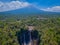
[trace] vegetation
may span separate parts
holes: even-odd
[[[53,17],[39,16],[25,16],[27,17],[23,16],[9,16],[11,17],[7,16],[0,16],[1,17],[0,20],[0,45],[19,45],[19,42],[18,42],[16,33],[22,29],[20,28],[27,29],[26,25],[28,24],[32,24],[35,25],[35,29],[39,32],[40,36],[40,45],[60,45],[60,17]]]

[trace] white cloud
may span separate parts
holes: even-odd
[[[60,12],[60,6],[57,6],[45,8],[39,8],[39,6],[36,6],[35,2],[34,5],[32,2],[31,4],[27,2],[14,1],[8,2],[1,2],[0,0],[0,12],[8,11],[13,10],[20,9],[31,5],[40,10],[53,12]]]
[[[30,3],[26,2],[15,1],[7,2],[1,2],[0,0],[0,12],[8,11],[17,9],[26,7],[30,5]]]
[[[54,6],[54,7],[42,9],[41,10],[45,11],[56,12],[60,12],[60,6]]]

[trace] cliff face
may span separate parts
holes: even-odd
[[[27,45],[40,45],[38,44],[39,36],[38,31],[34,30],[34,31],[25,30],[21,30],[20,32],[20,36],[19,34],[18,38],[20,45],[24,45],[22,44]]]

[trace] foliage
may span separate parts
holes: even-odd
[[[35,25],[35,29],[38,30],[39,33],[41,37],[40,38],[40,45],[60,45],[60,17],[56,18],[55,17],[53,18],[48,18],[36,16],[29,16],[25,17],[21,17],[17,18],[19,17],[14,18],[12,17],[8,18],[8,17],[4,19],[1,19],[0,22],[0,45],[19,45],[19,43],[17,39],[16,32],[20,31],[22,29],[20,28],[27,29],[26,25],[28,24],[32,24]]]

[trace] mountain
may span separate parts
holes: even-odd
[[[58,15],[56,14],[60,15],[60,13],[54,12],[48,12],[40,10],[33,6],[30,6],[23,8],[10,11],[2,12],[0,12],[0,14],[5,14],[3,15],[8,14],[23,14],[24,15],[29,14],[33,14],[37,15],[35,14],[42,15]]]
[[[33,6],[29,6],[27,7],[15,10],[3,12],[0,12],[1,13],[6,13],[17,14],[17,13],[21,14],[25,13],[23,14],[30,13],[38,13],[43,11],[41,10],[40,10]]]

